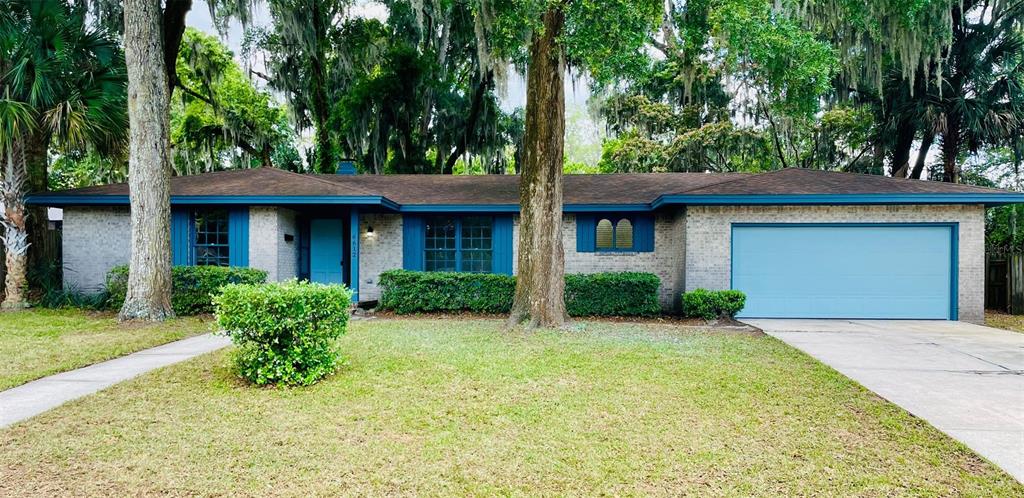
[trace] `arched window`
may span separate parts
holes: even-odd
[[[596,248],[599,250],[610,250],[614,248],[614,231],[612,222],[608,219],[601,219],[596,226]]]
[[[622,250],[633,249],[633,227],[631,221],[628,219],[620,219],[616,225],[614,238],[615,242],[614,248]]]
[[[596,225],[595,244],[597,250],[611,251],[620,250],[632,250],[634,246],[633,237],[633,224],[629,219],[625,218],[617,219],[614,223],[612,219],[605,218],[599,220]]]

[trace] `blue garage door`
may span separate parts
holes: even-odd
[[[769,318],[854,318],[955,319],[956,313],[952,294],[956,253],[953,245],[955,226],[886,224],[868,225],[749,225],[735,224],[732,231],[732,288],[747,293],[746,307],[739,316]]]

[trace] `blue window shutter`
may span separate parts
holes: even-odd
[[[511,275],[513,268],[513,221],[511,216],[496,216],[493,223],[492,240],[492,273],[501,274]]]
[[[187,266],[189,263],[190,242],[190,231],[191,227],[189,210],[176,208],[171,212],[171,237],[172,265],[177,266]]]
[[[229,210],[229,263],[231,266],[244,267],[248,267],[249,263],[248,259],[249,247],[249,211],[248,207],[234,207]]]
[[[424,270],[425,230],[423,218],[419,216],[405,215],[403,218],[403,269],[421,271]]]
[[[595,217],[592,215],[587,215],[577,214],[576,218],[577,252],[595,252],[596,248],[596,238]]]
[[[655,235],[654,216],[637,216],[633,221],[634,250],[638,252],[653,252]]]

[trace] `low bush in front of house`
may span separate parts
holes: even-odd
[[[651,316],[661,312],[658,293],[661,281],[655,274],[638,272],[606,272],[591,274],[569,274],[565,276],[565,299],[568,314],[572,316]]]
[[[343,286],[290,281],[281,283],[257,284],[232,284],[224,286],[213,300],[217,323],[227,334],[238,348],[233,354],[234,367],[241,377],[257,385],[309,385],[334,371],[337,363],[338,353],[335,340],[345,332],[350,314],[352,292]]]
[[[381,274],[379,281],[382,291],[380,307],[401,314],[424,312],[453,312],[508,313],[511,307],[515,288],[515,277],[506,275],[445,272],[425,272],[402,270],[391,270]],[[657,293],[661,282],[655,274],[630,272],[608,272],[604,273],[566,275],[565,295],[567,311],[571,316],[648,316],[661,312]]]
[[[379,303],[382,308],[401,314],[424,312],[460,312],[465,311],[479,313],[507,313],[511,307],[515,286],[515,278],[509,275],[495,274],[447,272],[425,272],[402,270],[390,270],[380,274],[379,283],[383,290]]]
[[[195,315],[213,312],[212,296],[224,286],[230,284],[260,284],[266,281],[267,275],[266,271],[250,268],[203,266],[173,266],[172,271],[172,291],[171,302],[174,312],[180,316]],[[127,290],[128,274],[128,266],[119,266],[112,269],[108,274],[106,286],[109,296],[109,306],[113,309],[120,309],[124,302]]]
[[[712,291],[700,288],[690,292],[682,293],[682,306],[684,315],[693,318],[702,318],[706,320],[712,320],[720,318],[734,318],[737,313],[742,310],[745,305],[745,293],[735,290],[728,290]]]

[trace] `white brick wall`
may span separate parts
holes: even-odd
[[[984,290],[984,208],[980,206],[861,206],[691,207],[684,211],[657,215],[655,226],[655,251],[650,253],[576,253],[575,215],[565,215],[563,220],[566,273],[590,273],[604,271],[641,271],[654,273],[662,279],[661,301],[666,308],[676,306],[679,292],[696,288],[723,289],[729,287],[730,255],[730,224],[736,222],[959,222],[959,314],[961,320],[979,322],[983,320]],[[128,263],[130,251],[130,218],[127,208],[89,207],[64,209],[63,245],[65,285],[84,291],[99,291],[111,267]],[[296,277],[299,247],[295,211],[283,208],[253,206],[250,210],[249,262],[252,267],[266,270],[271,282]],[[361,299],[379,298],[378,277],[383,270],[402,267],[402,222],[400,214],[367,214],[360,217],[360,275]],[[519,221],[516,216],[513,229],[513,269],[517,266]],[[284,242],[284,234],[296,235],[294,242]],[[375,228],[372,236],[365,232],[370,224]]]
[[[249,267],[266,271],[268,275],[268,281],[278,281],[278,246],[277,242],[278,224],[277,207],[262,207],[252,206],[249,211]]]
[[[576,252],[576,215],[569,214],[563,215],[563,241],[565,256],[565,273],[593,273],[610,271],[619,272],[624,271],[647,272],[656,274],[661,280],[660,300],[664,308],[671,309],[675,307],[682,291],[684,276],[684,243],[686,219],[683,211],[658,214],[655,219],[655,243],[653,252]],[[514,223],[514,271],[517,266],[519,221],[517,216]]]
[[[297,213],[291,209],[279,208],[277,230],[278,255],[277,274],[279,280],[285,280],[297,278],[298,274],[299,250],[299,237],[297,219]],[[285,241],[285,235],[293,236],[291,241]],[[250,232],[250,245],[253,240]]]
[[[959,241],[958,306],[960,320],[981,323],[984,319],[984,209],[981,205],[905,206],[764,206],[742,207],[735,206],[689,207],[687,211],[686,230],[686,291],[697,288],[726,289],[730,286],[730,237],[732,223],[835,222],[959,222]]]
[[[379,274],[390,269],[399,269],[403,267],[402,244],[402,215],[390,214],[362,214],[360,218],[360,235],[359,300],[372,300],[380,298],[380,290],[378,286]],[[366,231],[371,225],[375,231],[371,234]]]
[[[129,211],[126,207],[70,207],[64,209],[62,243],[64,284],[66,288],[88,293],[100,291],[105,283],[107,274],[114,266],[128,264],[130,255],[131,223]]]
[[[299,252],[298,231],[295,212],[286,208],[252,206],[249,211],[249,267],[261,269],[267,272],[269,281],[283,281],[297,277]],[[284,240],[286,234],[295,236],[293,241],[289,242]]]

